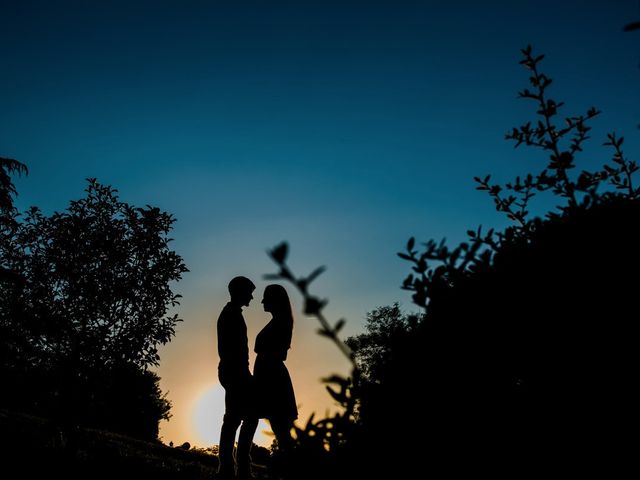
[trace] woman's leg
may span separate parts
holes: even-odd
[[[274,419],[270,419],[270,424],[274,434],[275,434],[278,446],[281,450],[286,452],[290,450],[293,446],[293,439],[291,435],[291,428],[294,426],[290,420]]]

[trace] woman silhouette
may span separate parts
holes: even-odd
[[[293,327],[293,316],[290,302],[287,292],[280,284],[270,284],[265,289],[262,302],[265,311],[272,314],[272,320],[257,334],[254,351],[257,355],[254,366],[254,380],[257,392],[256,399],[256,409],[259,418],[266,418],[270,424],[280,448],[287,450],[293,443],[290,431],[298,414],[294,391],[289,373],[284,363],[291,343]]]

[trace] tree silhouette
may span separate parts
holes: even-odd
[[[175,220],[172,216],[153,207],[136,208],[119,200],[115,190],[90,178],[84,199],[72,201],[66,211],[47,216],[33,206],[17,225],[9,246],[2,251],[3,262],[20,277],[20,288],[4,289],[3,308],[11,314],[3,315],[4,323],[22,340],[4,347],[12,352],[7,370],[20,363],[20,371],[29,371],[41,381],[33,388],[44,387],[39,395],[15,400],[25,408],[30,405],[42,413],[69,415],[79,422],[91,421],[91,408],[105,402],[116,389],[123,397],[111,401],[136,405],[131,388],[132,368],[139,369],[139,381],[149,378],[152,398],[156,387],[153,378],[142,370],[159,362],[157,347],[169,341],[174,334],[179,317],[168,309],[176,306],[180,297],[172,292],[171,283],[180,279],[187,270],[179,255],[170,249],[168,234]],[[121,386],[98,399],[95,378],[114,385],[121,381]],[[168,414],[168,403],[162,398],[157,398],[154,423]],[[144,410],[138,410],[138,418],[148,422]],[[19,397],[22,388],[10,393]],[[146,409],[147,414],[155,409]]]
[[[0,157],[0,370],[15,370],[20,363],[18,359],[28,357],[28,344],[15,320],[19,311],[16,299],[19,295],[22,278],[11,268],[13,261],[18,255],[18,250],[14,240],[18,223],[16,219],[17,213],[13,203],[13,198],[17,193],[11,177],[12,174],[27,174],[28,170],[25,165],[13,159]]]
[[[412,335],[421,319],[421,315],[407,315],[402,312],[398,303],[388,306],[379,307],[367,313],[364,326],[365,332],[346,339],[345,343],[350,347],[354,354],[360,373],[361,384],[372,386],[376,385],[386,376],[384,372],[394,356],[398,354],[399,347],[406,343],[408,337]]]
[[[0,211],[5,212],[13,208],[13,201],[12,197],[17,194],[15,187],[11,179],[11,174],[28,174],[28,168],[22,163],[16,160],[4,157],[0,157]]]
[[[11,247],[11,237],[16,227],[15,216],[16,212],[13,203],[13,198],[17,193],[11,177],[12,174],[28,174],[28,169],[24,164],[16,160],[8,158],[0,157],[0,251],[6,251]],[[5,264],[4,254],[0,259],[0,282],[15,280],[15,275]]]
[[[160,389],[159,383],[160,377],[154,372],[140,368],[130,363],[120,363],[94,372],[88,377],[89,383],[86,389],[89,399],[79,405],[81,409],[83,422],[92,426],[106,430],[125,434],[137,438],[149,440],[157,440],[159,432],[159,419],[169,420],[171,404]]]

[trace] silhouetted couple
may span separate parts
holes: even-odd
[[[285,451],[290,448],[293,442],[290,431],[298,414],[294,392],[289,373],[284,363],[291,343],[293,326],[293,316],[288,294],[281,285],[271,284],[266,287],[262,302],[265,311],[271,313],[272,318],[256,337],[254,350],[257,355],[252,376],[249,367],[249,355],[247,329],[242,310],[252,300],[255,286],[248,278],[240,276],[232,279],[228,286],[230,299],[220,314],[217,324],[219,362],[218,373],[220,382],[225,389],[225,412],[220,436],[219,455],[220,464],[218,474],[220,480],[233,478],[252,479],[250,451],[259,418],[264,418],[268,420],[275,435],[279,447]],[[235,461],[233,451],[236,432],[239,426],[240,430]],[[237,478],[235,471],[237,460]]]

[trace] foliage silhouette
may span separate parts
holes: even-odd
[[[402,288],[413,292],[413,301],[425,309],[431,296],[436,297],[469,275],[489,268],[494,254],[503,247],[522,238],[526,240],[540,227],[542,220],[538,217],[530,218],[530,201],[537,193],[551,190],[556,198],[565,199],[565,203],[557,205],[558,212],[547,212],[547,218],[565,214],[607,201],[617,193],[631,201],[640,198],[640,187],[634,187],[632,176],[638,169],[637,162],[627,160],[622,149],[624,138],[610,132],[604,145],[613,148],[612,159],[596,171],[583,170],[578,174],[573,174],[576,159],[591,128],[586,123],[601,112],[592,107],[585,115],[565,117],[566,127],[561,127],[554,122],[559,110],[565,103],[548,98],[547,89],[552,81],[548,76],[540,72],[538,66],[545,55],[533,56],[531,45],[522,50],[523,59],[520,63],[531,71],[530,82],[534,90],[525,89],[519,93],[520,98],[531,99],[537,104],[537,114],[539,118],[533,127],[530,121],[506,134],[506,139],[515,141],[515,147],[523,145],[539,148],[548,153],[548,159],[545,168],[536,175],[528,174],[504,185],[490,183],[491,176],[475,177],[479,191],[485,191],[492,197],[497,211],[505,213],[516,225],[496,233],[492,228],[484,235],[481,227],[468,231],[469,243],[464,242],[450,250],[443,242],[427,241],[422,252],[415,251],[415,238],[409,239],[405,252],[397,253],[400,257],[413,263],[412,272],[403,282]],[[439,266],[431,267],[429,261],[436,262]],[[603,187],[610,189],[599,193],[598,189]],[[510,192],[506,197],[502,192]]]
[[[402,312],[398,303],[377,308],[366,314],[365,332],[346,339],[345,343],[352,349],[360,374],[359,393],[361,397],[370,397],[383,379],[387,377],[387,368],[394,362],[396,357],[403,354],[402,348],[415,333],[423,315],[419,314],[406,314]],[[357,410],[357,417],[361,420],[363,414],[361,410]],[[362,407],[359,402],[355,407]]]
[[[623,28],[624,31],[634,31],[640,29],[640,22],[638,21],[633,21],[635,22],[631,22],[625,25]]]
[[[595,458],[610,459],[608,453],[624,451],[624,445],[616,441],[616,425],[629,419],[633,396],[625,379],[633,375],[633,339],[637,336],[637,326],[629,319],[635,282],[622,280],[640,266],[640,256],[633,238],[640,212],[639,189],[633,185],[632,176],[638,169],[636,162],[627,160],[621,149],[623,138],[610,133],[605,144],[614,150],[612,161],[595,170],[573,174],[576,158],[590,129],[585,123],[600,112],[591,108],[586,115],[567,118],[563,129],[553,123],[561,103],[546,98],[546,89],[552,81],[537,69],[542,56],[533,56],[530,46],[525,49],[522,64],[532,72],[530,79],[535,91],[524,90],[519,96],[535,100],[540,119],[534,128],[529,122],[506,135],[517,143],[540,148],[549,155],[545,170],[502,186],[489,184],[489,177],[475,180],[493,198],[497,211],[506,213],[516,224],[497,234],[469,231],[470,242],[450,251],[429,241],[423,253],[414,252],[412,238],[401,257],[411,261],[419,278],[408,277],[402,286],[414,292],[414,301],[427,310],[419,334],[422,353],[392,366],[385,400],[393,400],[392,390],[398,383],[412,385],[408,365],[418,368],[435,397],[422,403],[422,411],[439,411],[439,418],[426,418],[416,430],[429,429],[431,440],[438,438],[451,448],[437,448],[443,460],[453,450],[495,469],[496,465],[543,470],[548,467],[582,469],[594,468]],[[547,190],[565,202],[543,219],[529,217],[529,202],[536,192]],[[614,252],[624,252],[624,260],[613,257],[600,261],[596,255],[610,256]],[[466,442],[450,434],[464,432]],[[442,265],[429,267],[428,260],[438,260]],[[388,435],[401,434],[392,424]],[[503,190],[511,192],[507,197],[500,196]]]
[[[46,216],[36,207],[30,208],[20,220],[17,212],[12,212],[14,225],[2,245],[2,263],[19,276],[19,285],[3,282],[0,314],[3,330],[11,333],[2,339],[2,373],[15,382],[1,402],[46,416],[59,416],[72,423],[105,426],[155,438],[159,419],[168,418],[169,404],[157,387],[158,377],[145,369],[158,363],[157,349],[174,335],[178,314],[169,314],[169,308],[178,305],[179,295],[173,294],[170,283],[180,279],[187,270],[180,257],[170,249],[168,234],[175,220],[172,216],[153,207],[136,208],[119,200],[115,189],[90,179],[84,198],[71,202],[67,211]],[[138,410],[125,415],[130,422],[123,423],[115,419],[110,411],[123,413],[126,404]],[[111,389],[100,388],[101,383],[111,385]],[[139,385],[146,385],[146,390],[141,393]],[[104,425],[109,419],[115,423]]]
[[[0,211],[4,214],[9,210],[13,210],[13,196],[17,195],[17,192],[11,178],[11,174],[28,174],[28,170],[27,166],[17,160],[3,157],[0,157]]]
[[[8,158],[0,157],[0,251],[6,251],[11,248],[11,236],[16,227],[15,214],[15,208],[13,204],[13,197],[18,194],[11,178],[11,174],[28,174],[28,170],[27,166],[16,160]],[[17,275],[5,265],[5,258],[4,255],[0,258],[0,282],[8,282],[13,283],[18,280]]]
[[[640,254],[634,235],[640,215],[640,190],[632,183],[637,164],[623,156],[623,138],[610,133],[605,144],[613,149],[612,160],[596,170],[576,172],[576,162],[590,131],[588,122],[601,112],[591,109],[582,116],[567,117],[563,128],[555,123],[561,103],[548,98],[549,77],[539,71],[541,58],[528,47],[521,51],[533,90],[523,90],[519,96],[534,100],[539,121],[514,128],[505,138],[540,149],[547,154],[546,168],[503,185],[490,184],[491,176],[477,177],[478,190],[489,192],[498,211],[506,214],[515,224],[502,231],[468,230],[469,240],[452,249],[432,240],[422,244],[422,252],[412,237],[399,257],[412,263],[412,271],[401,287],[412,292],[414,304],[424,308],[424,314],[409,322],[394,305],[370,313],[367,333],[346,341],[364,374],[356,389],[349,425],[341,429],[343,440],[339,448],[332,447],[325,456],[307,457],[321,463],[322,473],[341,477],[398,478],[420,472],[437,475],[488,474],[512,477],[553,472],[577,474],[628,468],[633,460],[627,440],[619,432],[632,428],[638,397],[631,380],[636,377],[638,327],[631,312],[635,311],[636,272],[640,267]],[[543,218],[531,216],[531,200],[539,193],[548,191],[561,202]],[[385,443],[384,458],[375,455],[381,442]],[[281,267],[286,256],[271,255]],[[280,275],[296,283],[295,277],[285,271]]]

